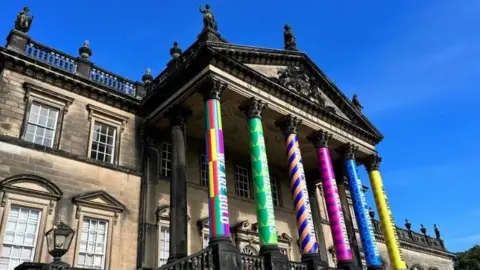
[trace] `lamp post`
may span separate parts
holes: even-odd
[[[68,250],[72,242],[75,231],[61,220],[58,225],[55,226],[51,229],[45,234],[47,241],[47,245],[49,254],[54,258],[52,263],[43,268],[46,270],[70,270],[70,265],[62,261],[61,262],[61,258]]]

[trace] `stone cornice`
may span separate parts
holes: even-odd
[[[67,72],[14,51],[0,47],[0,61],[4,69],[8,69],[37,80],[89,98],[131,113],[135,113],[139,110],[140,101],[133,97],[118,91],[113,90],[95,82],[72,73]]]

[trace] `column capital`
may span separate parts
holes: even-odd
[[[246,116],[248,119],[255,118],[262,118],[262,116],[264,109],[266,109],[268,105],[265,101],[252,97],[248,102],[240,106],[239,109],[244,112]]]
[[[308,136],[307,135],[307,139],[311,142],[312,142],[316,149],[317,148],[323,148],[328,147],[328,143],[332,137],[332,134],[322,130],[317,130],[319,131],[314,132]]]
[[[336,151],[340,154],[343,160],[355,160],[355,155],[359,148],[358,146],[352,143],[346,143],[338,148]]]
[[[207,78],[206,80],[201,87],[201,93],[203,96],[204,101],[206,101],[212,99],[220,100],[222,95],[228,87],[228,84],[219,80],[211,78]]]
[[[379,170],[380,164],[382,160],[382,159],[378,154],[375,154],[368,156],[366,160],[366,165],[367,171]]]
[[[192,110],[182,105],[178,105],[172,109],[168,114],[168,118],[170,121],[170,126],[185,126],[188,119],[192,114]]]
[[[296,134],[297,132],[297,128],[302,122],[302,120],[290,114],[288,115],[283,117],[277,120],[275,123],[276,126],[281,129],[281,131],[285,134]]]

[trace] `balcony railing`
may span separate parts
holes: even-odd
[[[213,263],[213,258],[212,249],[207,247],[201,251],[179,260],[170,263],[162,266],[155,270],[211,270],[214,268]],[[250,255],[245,254],[241,254],[242,270],[262,270],[266,269],[264,260],[262,256]],[[289,270],[307,270],[306,264],[298,262],[289,262]]]
[[[206,248],[196,253],[184,258],[175,261],[157,268],[157,270],[211,270],[214,268],[213,263],[213,256],[211,248]]]
[[[89,78],[91,80],[110,88],[126,94],[128,95],[135,96],[136,91],[136,87],[134,82],[124,78],[112,74],[108,72],[97,67],[92,67]]]
[[[289,264],[289,269],[292,270],[307,270],[307,265],[303,263],[290,261]]]
[[[54,67],[73,74],[77,74],[77,70],[79,63],[76,57],[66,54],[34,41],[30,39],[25,46],[25,55],[33,59],[47,64]],[[88,76],[90,80],[105,86],[111,89],[134,97],[137,93],[137,85],[135,82],[114,74],[92,64],[90,64]]]
[[[249,255],[245,254],[241,254],[242,262],[242,266],[243,270],[261,270],[265,269],[264,265],[264,261],[262,256]]]
[[[71,73],[75,73],[77,69],[77,63],[74,57],[68,55],[48,47],[40,44],[33,41],[31,41],[25,46],[25,51],[26,55],[34,59]]]

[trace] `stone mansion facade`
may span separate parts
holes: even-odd
[[[27,9],[21,11],[4,47],[0,47],[0,269],[12,269],[24,262],[50,263],[44,233],[61,220],[76,230],[72,245],[62,260],[78,268],[122,270],[151,269],[393,269],[453,270],[453,254],[447,250],[436,226],[432,238],[423,226],[416,233],[407,220],[404,229],[394,225],[380,175],[380,158],[374,146],[384,138],[363,113],[358,97],[349,100],[328,78],[305,53],[298,50],[292,28],[285,25],[283,49],[269,49],[231,44],[221,36],[209,5],[202,9],[203,28],[196,41],[183,52],[176,41],[170,52],[172,58],[163,71],[155,76],[147,69],[141,81],[132,81],[95,65],[91,60],[92,51],[87,41],[79,50],[79,56],[74,56],[37,42],[28,34],[32,21]],[[369,171],[371,190],[362,185],[356,172],[357,168]],[[365,192],[374,192],[378,216],[365,205]]]

